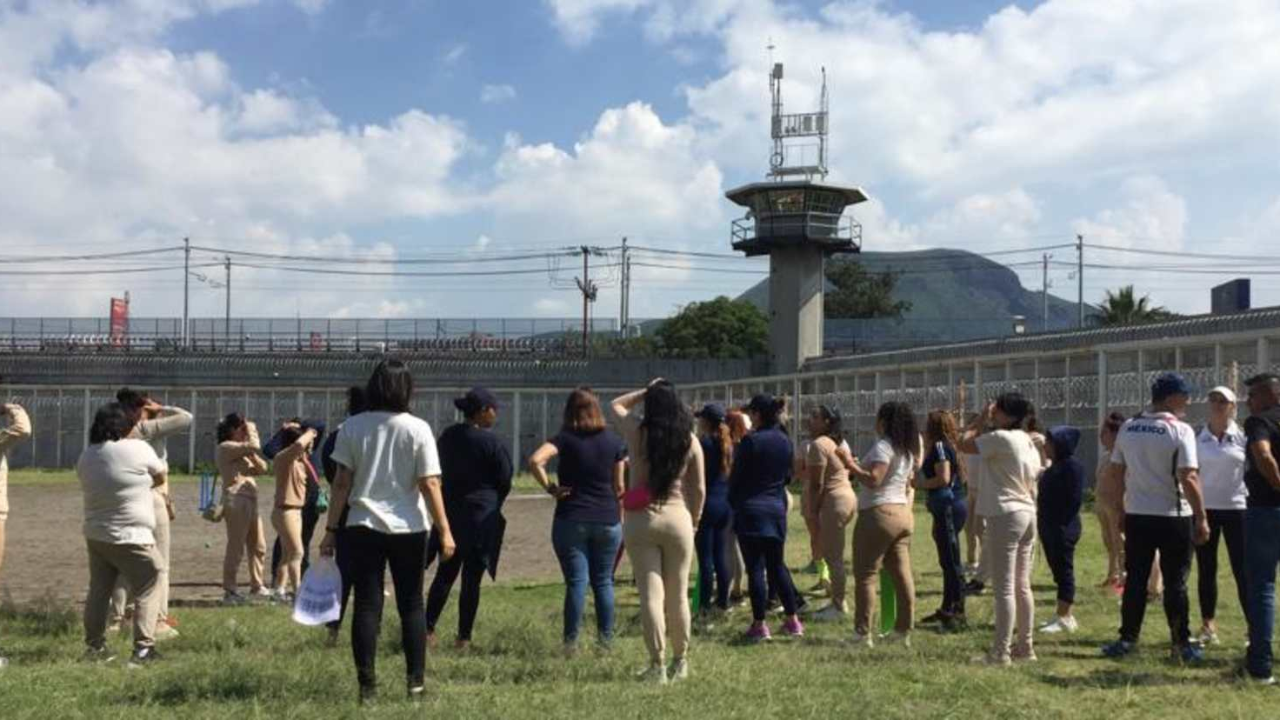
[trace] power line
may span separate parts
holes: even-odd
[[[129,258],[183,250],[181,246],[154,249],[125,251],[109,253],[86,254],[78,255],[52,255],[36,256],[32,255],[0,256],[0,264],[21,264],[84,261],[98,261],[119,258]]]
[[[553,252],[501,255],[462,255],[454,254],[430,257],[426,256],[382,258],[306,255],[292,255],[223,249],[193,245],[192,250],[224,256],[248,257],[253,258],[294,262],[319,262],[392,265],[403,264],[452,264],[497,262],[531,260],[543,260],[556,257],[576,256],[579,252],[571,248]]]
[[[286,272],[346,276],[411,277],[458,277],[501,276],[547,274],[546,268],[534,269],[507,269],[468,271],[425,272],[413,271],[378,271],[346,270],[269,265],[261,265],[250,263],[234,263],[239,267]],[[598,267],[617,267],[617,264],[597,266]]]
[[[145,267],[129,268],[99,269],[53,270],[30,270],[24,271],[0,270],[0,275],[15,276],[59,276],[132,274],[176,270],[182,270],[184,266],[180,265],[172,266]],[[218,263],[194,265],[190,267],[218,267]]]

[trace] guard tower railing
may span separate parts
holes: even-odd
[[[850,215],[810,211],[790,213],[776,213],[764,218],[750,216],[733,220],[731,230],[731,239],[735,248],[744,243],[751,243],[759,239],[797,237],[812,240],[852,243],[855,248],[860,248],[862,237],[862,226]]]

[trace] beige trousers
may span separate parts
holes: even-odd
[[[667,502],[656,509],[626,512],[624,518],[624,540],[636,579],[640,600],[643,633],[652,664],[664,663],[666,638],[669,633],[674,658],[684,658],[689,647],[691,628],[691,614],[688,595],[689,577],[694,555],[694,529],[691,516],[683,502]]]
[[[262,523],[258,513],[256,496],[228,495],[224,499],[224,522],[226,526],[227,542],[223,571],[223,587],[226,592],[237,592],[237,572],[242,559],[248,554],[250,591],[255,593],[263,589],[263,577],[266,547]]]
[[[281,559],[273,579],[274,586],[278,589],[285,589],[296,594],[301,580],[303,555],[302,528],[301,508],[277,508],[272,512],[271,522],[280,539],[281,545]]]
[[[1098,502],[1095,509],[1099,521],[1102,537],[1108,558],[1107,579],[1114,580],[1121,578],[1124,574],[1124,551],[1123,514],[1117,512],[1105,503]]]
[[[878,573],[883,565],[894,581],[897,607],[895,630],[904,633],[912,630],[915,598],[910,556],[910,541],[913,525],[910,506],[892,503],[858,511],[854,534],[853,549],[855,584],[855,631],[864,635],[870,633],[872,612],[877,600]]]
[[[123,577],[136,598],[137,610],[134,615],[134,645],[139,648],[153,646],[158,613],[157,583],[160,572],[161,560],[154,545],[119,545],[87,540],[90,577],[89,589],[84,612],[85,639],[88,646],[95,648],[104,646],[110,599],[119,578]]]
[[[846,528],[856,514],[857,502],[855,493],[850,488],[837,492],[827,493],[822,500],[818,512],[818,525],[820,532],[821,557],[825,560],[829,568],[831,583],[831,601],[834,606],[844,609],[846,601],[847,585],[847,576],[844,560],[845,543],[847,535]]]
[[[985,540],[986,560],[990,568],[995,609],[995,638],[991,652],[992,658],[1008,658],[1013,653],[1026,656],[1033,649],[1034,599],[1031,583],[1036,535],[1036,513],[1030,510],[1021,510],[987,518],[987,528]]]
[[[152,490],[156,523],[154,531],[156,550],[161,560],[160,574],[157,580],[157,605],[158,619],[165,619],[168,615],[170,576],[169,570],[170,560],[171,523],[164,494],[159,489]],[[136,614],[138,605],[129,590],[127,583],[122,575],[118,580],[111,599],[109,617],[109,623],[119,624],[124,618],[126,606],[132,605]]]
[[[5,550],[6,526],[6,518],[0,515],[0,571],[4,570],[3,569]]]

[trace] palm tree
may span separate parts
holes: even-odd
[[[1099,308],[1101,324],[1105,326],[1122,326],[1143,324],[1168,320],[1176,316],[1164,307],[1152,305],[1149,296],[1136,297],[1133,284],[1121,288],[1114,292],[1106,291],[1105,299]]]

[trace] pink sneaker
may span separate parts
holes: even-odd
[[[784,622],[779,631],[781,635],[794,638],[800,638],[804,636],[804,627],[799,618],[793,616]]]
[[[762,622],[758,623],[753,623],[745,633],[745,638],[748,642],[755,643],[765,642],[771,640],[771,632],[765,623]]]

